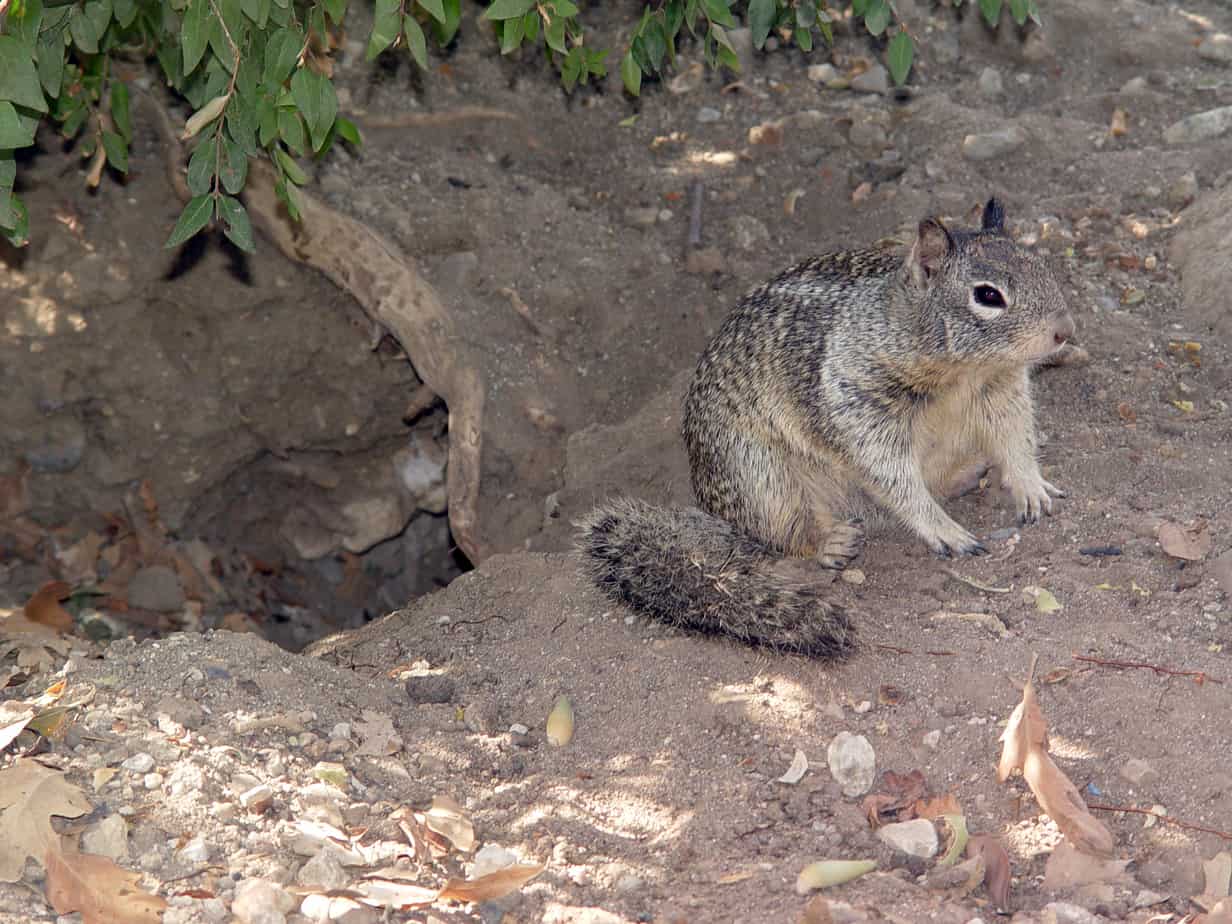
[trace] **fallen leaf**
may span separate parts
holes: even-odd
[[[797,749],[795,753],[789,769],[780,777],[776,780],[779,782],[793,785],[799,782],[807,772],[809,764],[806,756],[801,750]]]
[[[1166,553],[1172,557],[1190,561],[1201,561],[1210,552],[1212,543],[1211,533],[1208,522],[1200,519],[1185,527],[1173,522],[1165,522],[1159,526],[1157,535],[1161,546]]]
[[[1020,701],[1012,713],[1000,738],[1003,748],[997,772],[998,782],[1004,782],[1014,770],[1023,768],[1025,757],[1031,748],[1047,748],[1047,726],[1036,698],[1032,683],[1028,678]],[[1035,659],[1033,657],[1029,676],[1034,673]]]
[[[1118,416],[1126,423],[1134,423],[1137,419],[1137,413],[1134,407],[1127,402],[1120,402],[1117,407]]]
[[[1205,882],[1204,894],[1219,897],[1229,896],[1229,891],[1232,886],[1232,855],[1227,851],[1222,851],[1203,863]]]
[[[68,598],[71,593],[71,586],[63,581],[45,583],[26,603],[23,611],[26,619],[49,627],[63,633],[69,633],[74,627],[73,617],[60,605],[60,601]]]
[[[360,901],[367,905],[395,910],[407,910],[429,906],[437,900],[439,894],[438,890],[373,874],[354,886],[355,891],[360,895]]]
[[[91,531],[77,542],[65,549],[56,551],[56,556],[60,564],[63,575],[71,584],[94,584],[97,580],[96,567],[100,551],[106,540],[96,532]]]
[[[1110,883],[1126,886],[1132,885],[1132,879],[1125,871],[1129,861],[1112,858],[1094,856],[1079,849],[1077,845],[1064,839],[1054,849],[1046,864],[1043,887],[1046,891],[1068,892],[1081,887],[1096,883]]]
[[[1011,883],[1011,867],[1008,853],[998,839],[990,835],[976,835],[968,841],[967,852],[969,856],[982,855],[985,868],[984,881],[994,905],[999,909],[1007,909],[1009,904],[1009,895]]]
[[[78,853],[67,840],[50,847],[45,856],[46,874],[46,895],[53,908],[62,915],[80,911],[84,924],[159,924],[167,904],[160,896],[143,891],[137,886],[142,874],[121,868],[110,859],[100,855]]]
[[[0,661],[15,652],[18,667],[33,672],[50,671],[55,661],[55,655],[66,655],[71,647],[71,642],[43,624],[32,622],[22,613],[0,610],[0,641]]]
[[[1195,406],[1193,401],[1185,399],[1173,399],[1170,403],[1184,414],[1190,414],[1194,412]]]
[[[1063,834],[1080,850],[1098,857],[1112,857],[1115,846],[1113,836],[1107,827],[1090,813],[1077,788],[1055,765],[1046,751],[1033,749],[1027,753],[1023,767],[1023,775],[1044,812],[1051,817]]]
[[[428,829],[446,838],[457,850],[466,853],[473,849],[475,840],[472,823],[462,806],[447,796],[435,796],[431,807],[424,815],[424,823]]]
[[[1121,137],[1127,134],[1129,130],[1127,113],[1122,108],[1116,108],[1113,113],[1109,128],[1109,134],[1113,137]]]
[[[913,806],[914,817],[923,818],[934,820],[943,816],[950,815],[962,816],[962,809],[955,795],[951,793],[945,795],[916,801]]]
[[[797,893],[803,895],[815,890],[829,887],[847,882],[866,874],[876,868],[876,860],[825,860],[812,863],[803,868],[797,878],[796,887]]]
[[[741,871],[725,874],[716,880],[716,884],[723,885],[733,884],[750,879],[757,875],[757,871],[752,869],[747,869]]]
[[[0,751],[4,750],[18,737],[35,715],[35,711],[26,704],[15,701],[0,702]]]
[[[0,773],[0,831],[5,833],[0,839],[0,882],[18,882],[28,858],[36,858],[41,862],[58,844],[58,836],[51,827],[51,816],[76,817],[91,811],[93,807],[82,791],[68,782],[63,774],[47,768],[33,760],[24,758]]]
[[[547,720],[546,727],[546,737],[549,743],[555,746],[565,746],[570,742],[574,732],[574,714],[571,702],[568,697],[562,695],[557,698]]]
[[[354,723],[354,729],[361,741],[355,752],[358,755],[389,756],[402,750],[403,742],[394,727],[391,717],[372,710],[363,710],[363,721]]]
[[[948,846],[944,854],[937,864],[939,866],[948,866],[953,865],[965,850],[969,837],[965,815],[953,813],[941,816],[944,823]]]
[[[893,771],[887,771],[882,775],[881,790],[863,798],[861,805],[871,827],[875,829],[890,821],[905,821],[914,818],[914,806],[926,797],[926,782],[922,772],[917,769],[905,774],[899,774]]]
[[[463,902],[482,902],[498,899],[516,890],[544,870],[544,866],[540,864],[515,864],[477,878],[472,880],[449,879],[437,897],[441,900],[451,900]]]
[[[1029,603],[1033,602],[1037,611],[1047,614],[1061,610],[1063,606],[1057,599],[1053,593],[1046,589],[1036,586],[1028,586],[1023,588],[1023,599]]]

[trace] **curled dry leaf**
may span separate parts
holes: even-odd
[[[429,830],[446,838],[459,851],[469,853],[474,847],[475,839],[472,823],[462,806],[447,796],[434,796],[431,808],[424,814],[424,823]]]
[[[0,773],[0,882],[15,882],[19,880],[28,858],[42,859],[58,845],[58,837],[51,826],[51,816],[76,817],[91,811],[93,807],[82,791],[69,783],[61,773],[49,769],[31,759],[21,759],[13,766]]]
[[[801,750],[796,749],[790,768],[776,781],[793,785],[799,782],[807,772],[809,764],[806,756]]]
[[[1205,520],[1200,519],[1185,527],[1173,522],[1165,522],[1158,527],[1158,538],[1162,548],[1170,557],[1191,561],[1199,561],[1205,558],[1211,549],[1212,541],[1209,525]]]
[[[1034,749],[1027,753],[1023,767],[1023,775],[1044,812],[1050,816],[1065,836],[1080,850],[1098,857],[1112,857],[1115,846],[1112,834],[1106,826],[1091,814],[1076,787],[1054,764],[1046,751]]]
[[[64,633],[70,632],[74,625],[73,617],[60,605],[60,601],[68,598],[71,593],[71,586],[62,581],[47,582],[26,602],[24,609],[25,618],[33,622],[38,623]]]
[[[142,874],[121,868],[110,859],[99,855],[77,853],[68,842],[50,848],[45,856],[47,897],[53,908],[62,915],[74,912],[81,912],[84,924],[159,924],[167,904],[160,896],[143,891],[137,886]]]
[[[953,865],[965,851],[969,838],[965,816],[958,814],[948,814],[941,816],[945,826],[945,831],[948,842],[948,847],[943,857],[939,860],[937,865],[943,867]]]
[[[545,869],[542,864],[515,864],[472,880],[450,879],[438,894],[438,899],[465,902],[482,902],[498,899],[516,890]]]
[[[866,874],[876,868],[876,860],[826,860],[815,862],[806,866],[800,873],[797,879],[796,888],[797,893],[803,895],[815,890],[829,887],[847,882]]]
[[[990,835],[977,835],[969,840],[967,848],[968,857],[982,856],[984,863],[984,881],[990,897],[998,909],[1007,909],[1009,904],[1009,896],[1011,881],[1011,869],[1009,855],[998,839]]]
[[[1023,597],[1026,602],[1034,604],[1037,611],[1047,614],[1061,610],[1063,606],[1057,599],[1053,593],[1046,589],[1036,586],[1028,586],[1023,588]]]
[[[934,820],[938,818],[951,815],[962,816],[963,812],[960,804],[953,792],[942,796],[916,800],[912,807],[912,813],[916,817]]]
[[[1129,132],[1128,114],[1121,108],[1116,108],[1113,113],[1109,127],[1109,133],[1111,137],[1122,137]]]
[[[0,751],[4,750],[18,737],[35,715],[35,711],[26,704],[14,701],[0,703]]]

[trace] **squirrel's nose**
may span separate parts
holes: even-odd
[[[1056,321],[1054,329],[1054,340],[1058,346],[1064,344],[1068,339],[1072,337],[1075,331],[1075,326],[1072,318],[1069,314],[1065,314]]]

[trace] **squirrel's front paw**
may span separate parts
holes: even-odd
[[[1065,492],[1045,480],[1039,474],[1011,485],[1011,492],[1014,499],[1017,513],[1018,524],[1038,523],[1042,514],[1052,515],[1052,499],[1066,497]]]
[[[947,558],[982,555],[987,553],[986,547],[969,532],[956,525],[954,529],[926,540],[931,549],[940,557]]]

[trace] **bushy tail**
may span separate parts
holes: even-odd
[[[816,561],[786,558],[726,522],[696,509],[661,508],[631,498],[601,504],[580,523],[580,545],[587,571],[601,590],[634,610],[669,625],[710,634],[730,636],[747,643],[819,657],[841,657],[854,649],[854,628],[843,609],[822,598],[828,582],[824,571]]]

